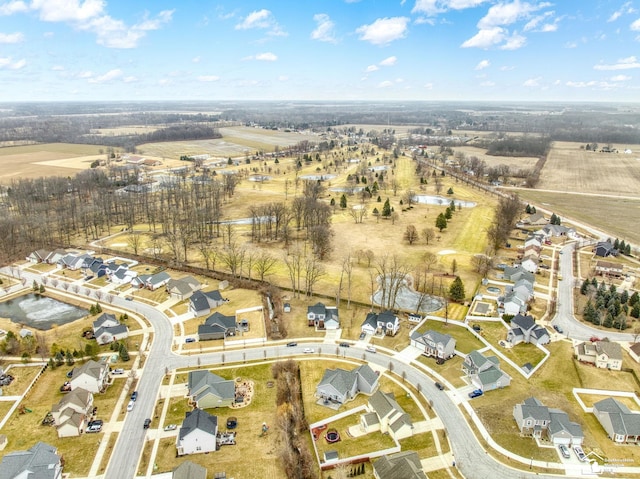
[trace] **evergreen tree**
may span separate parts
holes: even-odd
[[[448,220],[450,220],[452,217],[452,213],[450,208],[449,207],[445,209],[444,217]]]
[[[526,213],[528,214],[532,214],[531,207],[529,204],[527,204],[525,210]]]
[[[64,363],[65,357],[62,351],[58,351],[55,355],[55,360],[56,366],[60,366]]]
[[[129,361],[130,357],[127,349],[124,343],[121,343],[119,353],[120,360],[125,362],[128,361]]]
[[[638,292],[636,290],[630,297],[628,301],[628,303],[630,306],[634,306],[640,302],[640,296]]]
[[[619,249],[620,244],[618,239],[616,238],[613,244],[613,248],[615,249]]]
[[[385,217],[389,217],[391,214],[391,208],[389,199],[387,198],[383,206],[382,211],[382,216]]]
[[[447,220],[444,215],[443,213],[440,213],[436,219],[435,225],[437,229],[438,228],[440,232],[447,227]]]
[[[629,295],[627,290],[623,290],[622,293],[620,293],[619,297],[621,305],[622,304],[627,304],[629,300]]]
[[[71,352],[72,351],[67,350],[66,353],[65,357],[67,365],[73,365],[75,362],[74,358]]]
[[[636,303],[631,310],[630,315],[631,316],[636,319],[640,318],[640,303]]]
[[[631,245],[628,243],[625,248],[624,254],[627,256],[631,256]]]
[[[331,206],[335,206],[335,198],[331,198],[330,203]]]
[[[56,368],[56,364],[53,359],[54,358],[50,358],[48,362],[48,365],[49,369],[54,370]]]
[[[537,212],[535,207],[533,207],[531,208],[532,214],[535,214]]]
[[[583,310],[583,316],[586,322],[587,321],[593,323],[597,323],[597,313],[595,308],[591,300],[588,300]]]
[[[99,303],[96,303],[96,312],[98,313],[102,313],[102,309]]]
[[[462,281],[458,275],[451,284],[449,290],[449,297],[452,301],[459,302],[463,302],[465,298],[465,292],[464,285]]]
[[[40,284],[39,289],[39,293],[42,294],[45,292],[45,286],[42,284]]]
[[[449,203],[449,208],[453,214],[454,211],[455,213],[455,208],[456,208],[454,200],[451,200],[450,205]]]
[[[454,193],[453,188],[451,187],[447,190],[447,194],[449,195],[453,195]]]
[[[589,287],[590,283],[588,279],[585,279],[582,284],[580,289],[580,293],[583,295],[586,295]]]
[[[38,291],[38,285],[35,279],[32,284],[32,287],[33,291]]]

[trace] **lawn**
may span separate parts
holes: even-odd
[[[486,346],[470,332],[467,328],[451,323],[446,323],[442,321],[434,320],[426,320],[417,332],[424,333],[429,330],[432,330],[443,334],[447,334],[453,337],[456,341],[455,349],[467,355],[471,351],[484,348]]]
[[[423,433],[415,434],[412,436],[399,441],[402,451],[416,451],[421,459],[432,457],[437,455],[437,451],[432,432],[427,432]]]
[[[455,387],[462,387],[468,384],[462,379],[465,375],[462,370],[462,365],[464,361],[462,357],[457,355],[447,361],[442,365],[437,364],[434,358],[422,355],[416,360],[441,375]]]
[[[5,396],[17,396],[22,395],[33,380],[40,372],[42,370],[42,366],[32,366],[22,367],[21,365],[16,367],[15,366],[8,369],[5,366],[5,372],[13,376],[14,378],[10,385],[2,388],[2,394]]]

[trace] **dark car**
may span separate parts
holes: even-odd
[[[483,391],[481,389],[477,389],[469,393],[469,397],[471,398],[475,398],[483,395]]]
[[[557,325],[553,325],[554,330],[560,334],[563,334],[563,331],[561,327]]]
[[[191,337],[189,337],[185,339],[185,343],[191,343],[196,342],[196,339]]]
[[[103,421],[101,420],[93,420],[95,421],[91,421],[87,424],[86,433],[96,433],[101,431],[103,425]]]
[[[339,346],[344,348],[348,348],[350,347],[349,343],[343,342],[339,344]]]
[[[440,390],[444,390],[444,386],[440,383],[439,382],[435,382],[434,384],[436,388]]]
[[[133,301],[133,297],[131,296],[126,296],[125,299],[127,301]]]
[[[226,423],[227,429],[235,429],[237,426],[237,418],[235,417],[229,417]]]
[[[297,343],[295,342],[290,342],[285,346],[289,347],[293,347],[297,346]]]
[[[479,325],[475,324],[472,327],[473,330],[477,332],[481,331],[481,327]]]
[[[131,401],[136,401],[138,396],[138,392],[137,391],[133,391],[135,392],[132,392],[131,397],[130,396]]]
[[[365,332],[361,332],[361,334],[359,336],[359,340],[363,341],[366,337],[366,333]]]
[[[146,418],[148,419],[145,419],[143,426],[144,429],[149,429],[151,423],[151,419],[150,418]]]

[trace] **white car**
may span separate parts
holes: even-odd
[[[304,353],[314,353],[314,349],[312,348],[304,348]]]
[[[135,405],[135,401],[131,400],[130,400],[127,406],[127,410],[128,412],[132,411]]]
[[[366,347],[366,351],[372,353],[376,353],[376,348],[373,346],[369,345]]]
[[[588,459],[586,455],[580,446],[574,446],[573,449],[576,455],[581,462],[586,462]]]

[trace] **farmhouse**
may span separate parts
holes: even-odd
[[[182,423],[176,442],[177,455],[181,455],[216,452],[216,438],[218,431],[218,423],[217,416],[210,415],[201,409],[193,409],[195,410],[186,412],[186,416]]]
[[[604,368],[612,370],[621,370],[623,356],[620,344],[606,340],[600,341],[579,343],[574,346],[576,357],[579,361],[593,364],[599,368]]]
[[[563,444],[568,445],[577,446],[581,445],[584,439],[584,435],[581,426],[577,423],[571,422],[567,414],[563,410],[549,408],[533,397],[530,397],[521,404],[515,404],[513,411],[513,416],[522,435],[531,436],[537,439],[547,439],[555,445]]]
[[[319,302],[314,305],[307,307],[307,316],[308,326],[313,326],[319,329],[323,329],[332,330],[339,329],[340,325],[339,320],[339,316],[337,307],[326,307],[323,303]]]
[[[427,479],[427,477],[422,469],[421,461],[418,455],[415,451],[403,451],[390,455],[385,455],[373,463],[374,475],[375,479]]]
[[[496,356],[491,356],[485,357],[481,352],[474,350],[467,355],[463,363],[462,368],[470,381],[475,387],[485,392],[496,389],[506,387],[510,385],[511,377],[500,369],[499,360]]]
[[[196,317],[207,315],[211,313],[211,310],[219,306],[225,302],[225,299],[221,296],[220,291],[217,290],[206,292],[199,291],[195,291],[190,297],[189,309],[194,315]]]
[[[204,324],[198,326],[198,337],[200,341],[207,340],[223,339],[229,336],[235,336],[237,324],[235,316],[227,316],[217,312],[215,312],[205,320]]]
[[[188,377],[188,393],[191,402],[195,404],[197,408],[206,409],[220,407],[228,407],[232,405],[235,399],[235,384],[233,380],[226,380],[208,371],[190,371]]]
[[[416,331],[411,334],[411,345],[422,351],[424,356],[432,356],[444,360],[454,357],[456,340],[449,335],[440,333],[435,331],[430,330],[422,334],[421,334]]]
[[[368,313],[364,321],[361,326],[361,331],[371,335],[378,334],[393,336],[397,333],[400,327],[399,319],[391,310],[386,310],[380,313],[376,313],[372,312]]]
[[[39,442],[26,451],[17,451],[6,454],[0,463],[0,478],[5,479],[61,479],[63,467],[61,457],[57,453],[57,448],[43,442]]]
[[[510,328],[507,335],[507,339],[513,346],[522,342],[533,344],[538,344],[543,345],[549,343],[550,339],[548,331],[543,327],[537,324],[532,316],[528,315],[517,314],[511,321]]]
[[[625,405],[614,398],[608,398],[593,404],[593,413],[607,433],[608,437],[616,443],[640,443],[640,414],[632,412]]]
[[[315,396],[322,400],[331,401],[335,403],[343,404],[352,399],[359,393],[372,394],[378,386],[379,376],[366,364],[349,371],[338,368],[334,370],[330,369],[325,370],[324,376],[317,386]]]
[[[74,368],[71,380],[70,381],[72,391],[78,388],[84,389],[94,394],[102,391],[107,388],[108,378],[109,367],[103,362],[98,362],[90,360],[78,368]]]

